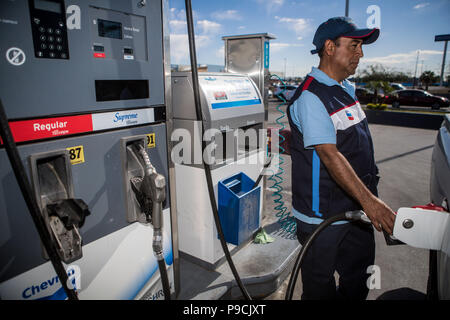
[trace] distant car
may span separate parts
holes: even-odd
[[[371,90],[366,88],[356,88],[355,93],[358,100],[361,104],[374,103],[375,101],[375,95],[374,91]],[[381,93],[378,93],[378,101],[383,103],[385,95]]]
[[[281,85],[277,87],[276,87],[273,94],[280,100],[288,102],[291,99],[295,92],[298,87],[299,86],[289,85]]]
[[[406,87],[401,84],[397,83],[389,83],[390,86],[395,90],[406,90]]]
[[[409,89],[405,90],[400,90],[394,91],[399,97],[393,96],[395,95],[390,96],[386,99],[387,103],[391,103],[394,108],[398,108],[402,105],[411,106],[421,106],[430,107],[436,110],[440,108],[444,108],[449,106],[450,104],[449,100],[447,98],[433,95],[426,91],[417,89]]]

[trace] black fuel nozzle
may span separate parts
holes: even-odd
[[[82,239],[78,229],[83,226],[86,216],[90,215],[89,209],[86,203],[80,199],[68,198],[70,199],[63,199],[47,204],[46,209],[48,217],[48,227],[50,232],[56,241],[57,252],[63,262],[70,263],[81,258],[82,256]]]
[[[166,193],[165,189],[166,185],[165,177],[157,172],[151,163],[150,159],[143,145],[139,144],[133,144],[132,148],[138,155],[144,167],[144,177],[135,177],[131,179],[131,185],[143,213],[145,213],[148,221],[152,223],[155,230],[162,229],[162,211],[163,203],[166,198]]]
[[[131,187],[135,195],[137,201],[139,205],[140,209],[145,215],[148,223],[152,223],[152,202],[151,200],[142,189],[143,182],[144,178],[140,177],[134,177],[130,179]]]
[[[64,199],[48,204],[47,207],[48,215],[58,217],[62,222],[67,230],[72,230],[74,227],[81,228],[84,224],[86,216],[91,215],[87,204],[81,199]]]

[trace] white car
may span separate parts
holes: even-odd
[[[401,84],[397,83],[390,83],[389,85],[395,90],[406,90],[406,87]]]
[[[299,86],[293,85],[279,85],[274,91],[274,96],[275,96],[280,100],[285,102],[289,102],[290,98],[291,99],[295,92],[298,87]]]

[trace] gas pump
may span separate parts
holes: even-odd
[[[177,72],[172,74],[173,105],[174,115],[174,136],[181,140],[173,149],[173,158],[180,156],[180,161],[175,161],[175,169],[177,177],[177,201],[179,228],[180,251],[189,259],[209,269],[214,269],[225,260],[219,240],[209,198],[204,196],[208,191],[203,166],[202,157],[216,160],[210,165],[215,194],[220,211],[222,201],[224,209],[221,219],[226,233],[230,235],[227,240],[230,251],[239,249],[240,245],[250,238],[255,231],[260,227],[263,197],[262,187],[252,188],[264,166],[265,152],[263,133],[264,111],[263,101],[253,81],[246,75],[223,73],[203,73],[199,75],[201,106],[205,121],[197,121],[192,86],[192,77],[190,72]],[[247,210],[233,211],[227,200],[222,200],[221,191],[231,188],[242,195],[255,189],[253,201],[247,201]],[[213,157],[202,152],[202,139],[209,139],[214,145]],[[240,189],[244,184],[239,173],[253,180],[247,190]],[[202,138],[202,125],[209,135]],[[190,139],[192,143],[187,143],[181,139]],[[178,146],[188,146],[182,150]]]
[[[86,1],[70,0],[31,0],[27,1],[5,1],[0,4],[0,70],[0,96],[22,164],[32,184],[32,193],[70,279],[73,283],[80,299],[167,299],[176,292],[178,255],[173,166],[168,156],[171,146],[166,141],[172,130],[171,116],[171,83],[168,41],[168,1],[108,0]],[[65,299],[66,295],[43,247],[8,160],[4,146],[0,145],[0,295],[2,299]]]

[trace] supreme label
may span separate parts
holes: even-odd
[[[93,128],[95,131],[107,129],[124,127],[144,124],[151,123],[155,121],[154,112],[153,107],[149,109],[144,109],[130,110],[111,112],[97,114],[93,114],[92,117]]]

